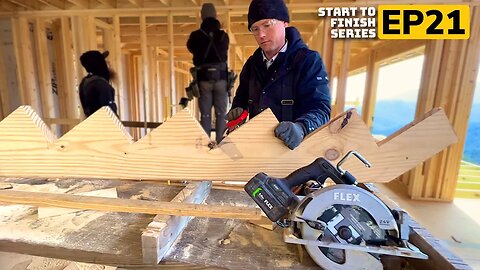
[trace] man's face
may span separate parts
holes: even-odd
[[[258,44],[264,52],[268,58],[272,58],[282,47],[285,43],[285,27],[288,26],[288,23],[274,19],[266,19],[255,22],[250,29],[256,40]]]

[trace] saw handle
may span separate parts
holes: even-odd
[[[300,168],[291,173],[285,178],[287,186],[291,188],[305,183],[310,180],[314,180],[323,185],[328,177],[331,179],[337,184],[356,184],[356,179],[346,170],[343,174],[339,171],[327,160],[322,157],[320,157],[307,166]]]

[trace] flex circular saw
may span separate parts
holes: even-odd
[[[401,256],[422,259],[429,257],[408,241],[410,231],[408,214],[397,207],[388,206],[364,185],[357,184],[355,177],[340,167],[344,161],[352,155],[356,156],[369,168],[370,164],[358,153],[350,151],[335,167],[328,161],[323,158],[318,158],[312,163],[293,172],[285,178],[274,178],[260,172],[250,180],[245,186],[246,191],[266,214],[268,218],[284,228],[284,242],[304,245],[308,253],[317,264],[325,269],[383,269],[381,257],[385,255]],[[292,188],[301,186],[300,194],[306,196],[297,196],[292,192]],[[324,187],[326,179],[330,179],[336,184]]]

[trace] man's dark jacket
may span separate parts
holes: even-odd
[[[197,67],[206,64],[224,63],[225,72],[222,79],[226,79],[227,74],[226,69],[226,63],[228,55],[229,39],[227,33],[220,28],[220,23],[217,19],[208,17],[210,18],[205,18],[201,24],[200,29],[192,32],[187,42],[187,48],[193,55],[193,65]],[[213,33],[213,44],[206,56],[205,57],[210,40],[209,33]],[[202,74],[200,72],[198,80],[208,80],[208,78],[202,78]]]
[[[248,110],[251,118],[255,116],[265,109],[269,107],[279,121],[288,121],[301,122],[305,128],[305,135],[313,131],[330,120],[330,95],[326,70],[318,52],[310,50],[302,40],[300,34],[295,27],[286,27],[286,37],[288,41],[287,50],[279,54],[268,70],[263,60],[261,48],[257,49],[247,61],[240,74],[240,83],[233,101],[232,108],[241,107]]]

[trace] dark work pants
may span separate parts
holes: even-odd
[[[198,100],[201,117],[201,125],[207,134],[210,136],[211,130],[211,125],[212,119],[211,115],[212,107],[213,106],[215,110],[215,123],[216,141],[219,142],[222,140],[224,131],[226,130],[226,122],[225,117],[228,103],[227,84],[226,80],[221,80],[217,81],[199,81],[200,96]]]

